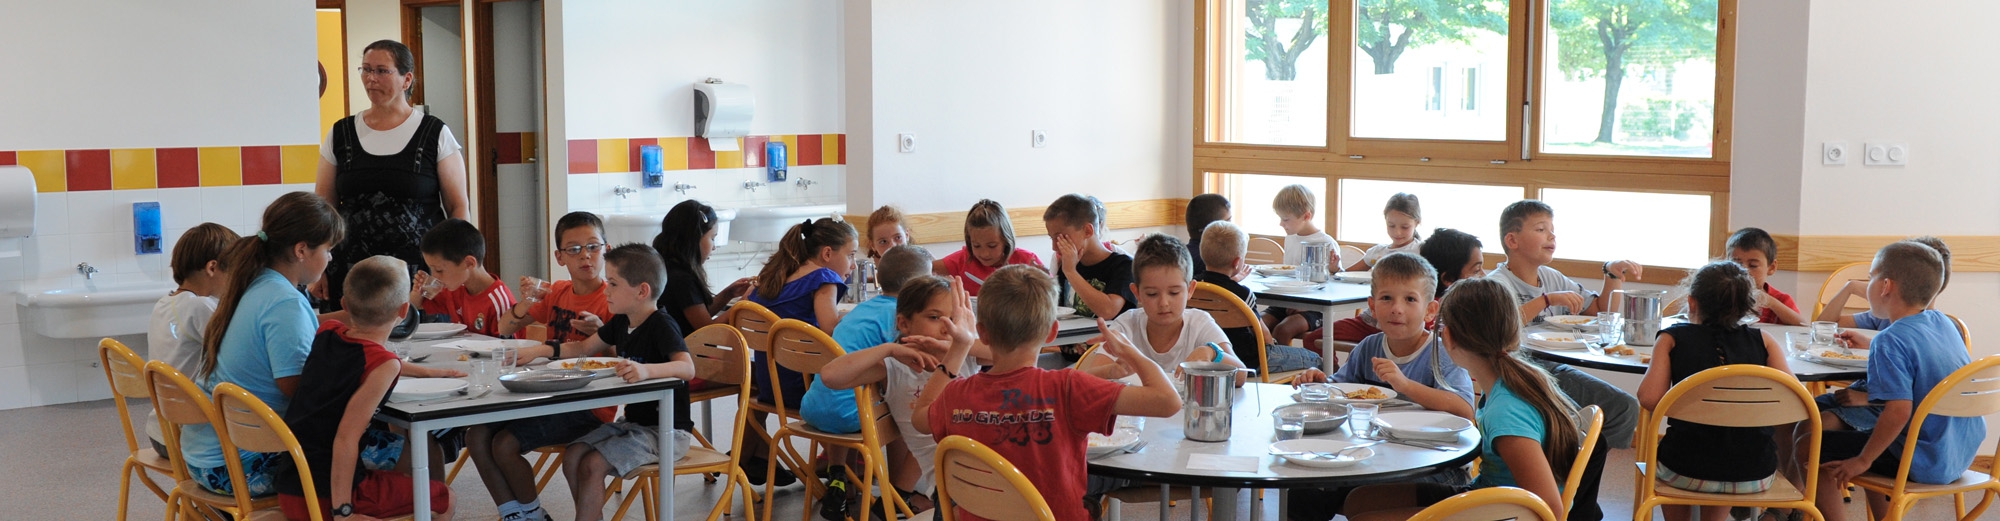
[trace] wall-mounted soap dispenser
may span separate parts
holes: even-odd
[[[786,181],[788,177],[788,164],[786,143],[778,141],[771,141],[766,143],[765,156],[769,181],[774,183]]]
[[[664,174],[663,151],[662,147],[655,145],[645,145],[641,147],[642,169],[642,186],[646,188],[660,188],[664,186],[663,178]]]
[[[161,212],[160,204],[156,202],[134,202],[133,207],[133,225],[135,245],[135,254],[142,255],[162,253],[163,243]]]

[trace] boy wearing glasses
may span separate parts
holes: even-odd
[[[548,345],[521,349],[519,360],[532,360],[538,357],[557,358],[561,342],[578,342],[591,338],[603,324],[601,317],[609,315],[603,268],[606,249],[602,221],[594,214],[579,211],[567,214],[558,220],[554,234],[558,247],[554,253],[557,263],[567,269],[571,279],[549,283],[543,291],[542,281],[528,276],[521,279],[522,302],[513,306],[502,319],[499,336],[508,336],[531,323],[542,322],[548,326]],[[539,503],[532,465],[522,455],[537,448],[566,445],[614,419],[615,406],[589,411],[577,411],[468,428],[465,439],[468,453],[504,521],[550,519]]]

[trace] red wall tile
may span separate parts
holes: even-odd
[[[97,150],[70,150],[65,153],[67,180],[67,190],[72,192],[81,191],[110,190],[111,186],[109,149],[99,149]]]
[[[596,173],[598,168],[596,139],[589,140],[568,140],[568,154],[569,174]]]
[[[497,155],[496,164],[519,164],[523,162],[521,155],[522,149],[521,143],[523,136],[519,133],[496,133],[496,149]]]
[[[847,136],[843,135],[838,141],[839,145],[838,155],[839,164],[843,165],[847,164],[847,159],[846,155],[847,151],[847,145],[848,141]]]
[[[643,172],[643,161],[641,151],[642,147],[650,145],[658,146],[658,138],[633,138],[628,140],[628,167],[631,171],[638,172]]]
[[[822,142],[823,136],[819,134],[805,134],[798,136],[798,150],[794,151],[797,165],[802,166],[811,166],[821,164],[823,159]]]
[[[743,154],[746,167],[756,167],[760,168],[767,167],[765,163],[766,146],[770,139],[770,136],[745,136],[743,147]]]
[[[243,185],[269,185],[282,183],[282,164],[279,146],[246,146],[241,149]]]
[[[710,148],[707,139],[698,137],[687,138],[688,146],[688,170],[715,169],[715,154]]]
[[[159,188],[199,187],[199,154],[197,148],[162,148],[157,150],[156,155]]]
[[[17,165],[16,153],[12,151],[0,151],[0,166],[9,165]]]

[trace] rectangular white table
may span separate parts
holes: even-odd
[[[1331,323],[1339,318],[1338,313],[1359,309],[1365,306],[1371,290],[1369,284],[1330,279],[1316,290],[1296,293],[1270,291],[1268,282],[1297,280],[1292,278],[1252,275],[1241,282],[1256,295],[1257,304],[1299,310],[1319,312],[1323,314],[1323,321],[1328,329],[1322,340],[1323,371],[1332,374],[1338,362],[1334,347],[1335,341],[1330,329]]]
[[[581,389],[555,393],[514,393],[496,384],[490,394],[474,399],[470,397],[435,403],[416,402],[388,403],[377,411],[376,418],[409,431],[411,471],[412,476],[429,476],[428,438],[433,431],[612,406],[653,402],[658,409],[661,428],[671,428],[675,421],[673,405],[676,393],[684,390],[685,382],[674,377],[629,384],[615,377],[598,380]],[[463,335],[442,339],[412,341],[411,357],[430,356],[419,366],[466,370],[470,363],[458,361],[459,350],[434,346],[440,343],[458,340],[490,338],[476,335]],[[656,514],[658,519],[671,519],[674,506],[670,465],[662,465],[663,478],[656,480]],[[415,479],[413,485],[416,520],[428,521],[432,518],[428,479]],[[667,463],[679,458],[672,452],[671,436],[659,436],[658,452]]]

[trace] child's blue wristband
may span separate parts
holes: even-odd
[[[1215,355],[1211,362],[1219,363],[1222,362],[1225,356],[1222,348],[1216,342],[1210,342],[1204,345],[1214,350]]]

